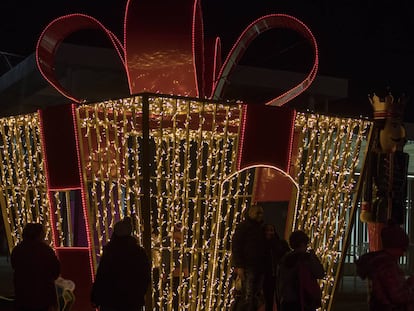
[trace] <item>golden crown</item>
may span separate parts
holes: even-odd
[[[399,98],[395,100],[391,93],[386,95],[383,100],[374,93],[372,96],[368,96],[374,111],[374,119],[384,119],[392,117],[393,118],[403,118],[404,109],[407,99],[404,95]]]

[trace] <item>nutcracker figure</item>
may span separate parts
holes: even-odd
[[[406,196],[408,165],[409,155],[402,150],[406,142],[405,129],[403,123],[403,113],[406,100],[404,96],[397,100],[389,93],[382,101],[376,94],[369,97],[369,99],[374,111],[374,118],[373,145],[367,156],[367,169],[364,177],[362,204],[360,216],[360,221],[368,223],[370,251],[381,249],[380,236],[380,231],[388,219],[392,219],[399,224],[403,224],[406,204]]]

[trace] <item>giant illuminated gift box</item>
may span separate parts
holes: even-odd
[[[226,104],[157,95],[138,95],[133,97],[90,104],[54,107],[34,114],[1,119],[1,167],[2,187],[0,201],[8,235],[10,248],[20,240],[22,227],[28,221],[42,221],[50,230],[50,239],[62,261],[62,275],[77,282],[77,303],[85,301],[102,248],[109,238],[115,221],[125,215],[134,215],[139,222],[134,231],[143,243],[143,215],[149,212],[152,237],[153,264],[156,269],[158,252],[172,247],[168,238],[174,224],[181,222],[185,229],[185,242],[178,252],[189,254],[191,261],[190,275],[181,296],[190,310],[195,308],[216,310],[228,306],[231,300],[232,283],[230,261],[230,243],[232,234],[244,211],[260,190],[254,187],[262,170],[269,169],[289,177],[298,189],[291,204],[290,229],[303,229],[312,236],[312,244],[321,258],[328,273],[323,282],[325,304],[328,305],[343,256],[357,196],[357,165],[362,161],[371,123],[365,120],[341,118],[293,111],[284,108]],[[162,304],[172,296],[170,290],[160,296],[161,288],[153,287],[155,302]],[[143,206],[145,189],[143,177],[145,169],[149,175],[150,196],[148,205]],[[254,128],[260,115],[275,135]],[[148,119],[142,120],[144,102],[148,105]],[[146,163],[143,153],[144,146],[148,147],[149,153]],[[147,135],[142,134],[145,121],[149,125]],[[279,121],[271,123],[266,118]],[[185,297],[184,293],[191,293],[190,297]]]
[[[158,268],[162,270],[161,254],[166,251],[171,253],[174,249],[171,233],[175,224],[182,223],[184,232],[184,243],[175,250],[190,260],[188,280],[179,288],[179,299],[183,310],[227,310],[231,303],[233,286],[230,245],[235,226],[240,222],[245,208],[258,198],[266,200],[264,190],[280,175],[292,183],[286,232],[300,228],[312,236],[312,244],[323,263],[328,275],[319,283],[323,289],[323,309],[329,309],[344,256],[359,189],[358,164],[363,162],[371,127],[371,121],[320,115],[279,107],[306,89],[316,75],[317,51],[313,69],[304,82],[265,105],[250,105],[242,103],[229,103],[221,99],[228,75],[250,42],[262,32],[282,26],[299,31],[315,45],[314,39],[308,28],[296,19],[285,15],[271,15],[258,19],[244,31],[221,68],[208,85],[195,78],[195,67],[176,62],[178,67],[163,67],[173,76],[177,71],[186,83],[170,83],[169,79],[155,84],[164,93],[182,92],[186,97],[139,92],[152,90],[148,81],[155,81],[159,74],[133,65],[147,52],[137,47],[125,48],[131,93],[138,94],[130,97],[93,103],[83,103],[60,85],[54,75],[53,56],[63,37],[83,27],[105,28],[91,17],[75,14],[53,21],[43,32],[38,45],[37,56],[40,72],[63,94],[76,103],[47,108],[34,114],[1,119],[1,186],[0,202],[10,247],[20,241],[23,224],[38,220],[49,228],[48,236],[62,263],[62,276],[76,281],[76,310],[90,310],[89,294],[103,246],[109,239],[115,222],[127,214],[137,220],[134,232],[152,257],[153,268],[152,305],[164,310],[172,307],[172,285],[157,281]],[[137,12],[137,2],[128,2],[127,16]],[[198,58],[184,49],[181,57]],[[200,19],[195,1],[193,21]],[[212,90],[211,100],[204,99],[207,90]],[[108,36],[119,46],[111,33],[107,31]],[[127,38],[135,33],[127,30]],[[132,24],[139,22],[130,18]]]

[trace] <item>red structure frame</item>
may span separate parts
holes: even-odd
[[[72,33],[85,29],[93,29],[103,32],[116,50],[126,71],[131,94],[146,92],[180,95],[218,100],[222,100],[228,77],[252,42],[263,33],[274,28],[284,28],[296,31],[307,39],[314,51],[314,63],[306,78],[295,87],[264,104],[271,106],[282,106],[307,89],[315,78],[318,67],[318,53],[316,39],[306,25],[294,17],[283,14],[273,14],[262,17],[251,23],[239,37],[222,65],[220,54],[220,38],[205,41],[204,37],[201,7],[198,0],[186,0],[179,5],[175,2],[170,5],[161,0],[153,1],[136,1],[130,0],[127,4],[124,23],[124,40],[123,45],[117,37],[100,22],[92,17],[82,14],[70,14],[54,20],[44,29],[38,41],[36,51],[36,59],[39,70],[46,80],[71,102],[80,103],[88,99],[78,97],[60,84],[55,71],[55,61],[59,45]],[[80,164],[80,148],[75,124],[74,105],[65,105],[39,111],[47,173],[48,194],[51,205],[51,221],[56,224],[52,196],[53,191],[68,189],[81,190],[84,222],[89,222]],[[295,112],[289,109],[276,107],[268,107],[264,106],[254,107],[249,105],[245,111],[245,121],[241,135],[241,143],[238,165],[239,169],[254,164],[267,164],[279,167],[287,172],[290,166]],[[93,280],[94,270],[92,260],[91,237],[87,224],[86,231],[88,243],[87,247],[59,247],[57,243],[56,228],[52,228],[56,251],[62,263],[62,277],[76,275],[76,304],[83,310],[91,309],[88,293]],[[180,19],[172,19],[176,12],[180,13]],[[272,143],[264,143],[270,138]],[[86,268],[79,271],[79,267]]]

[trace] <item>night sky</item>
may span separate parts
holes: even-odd
[[[221,36],[224,57],[238,36],[249,23],[264,15],[274,13],[284,13],[292,15],[303,21],[313,32],[318,42],[320,51],[320,66],[318,74],[350,79],[350,95],[366,97],[366,94],[385,89],[388,85],[394,93],[414,94],[414,11],[410,1],[390,1],[359,0],[345,1],[311,0],[259,0],[253,1],[219,0],[206,0],[202,2],[205,31],[206,36]],[[45,26],[55,18],[71,13],[82,13],[91,15],[99,20],[121,38],[126,0],[48,0],[34,1],[0,0],[0,23],[1,38],[0,43],[0,51],[26,56],[34,52],[37,39]],[[241,63],[262,67],[307,72],[310,65],[307,60],[312,58],[308,55],[309,49],[304,40],[294,34],[283,33],[278,36],[264,36],[253,43]],[[19,58],[11,58],[16,63]]]

